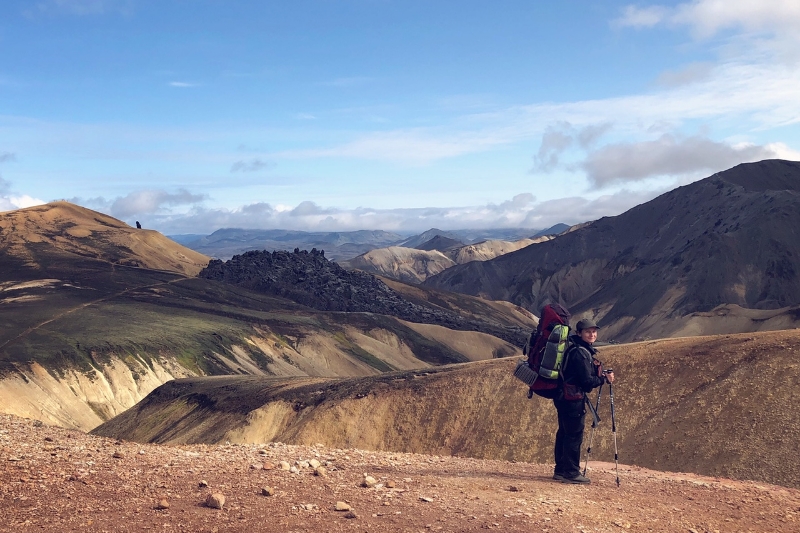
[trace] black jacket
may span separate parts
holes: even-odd
[[[571,335],[570,340],[572,345],[565,356],[565,361],[562,373],[564,382],[563,393],[560,401],[578,401],[582,403],[584,395],[604,383],[605,378],[598,375],[597,368],[593,363],[593,357],[598,351],[585,342],[577,335]]]

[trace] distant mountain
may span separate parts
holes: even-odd
[[[455,233],[444,231],[434,228],[433,228],[420,234],[413,236],[392,244],[392,245],[408,248],[413,248],[418,249],[418,247],[436,237],[442,237],[457,241],[460,239]]]
[[[571,226],[566,224],[560,223],[540,231],[534,234],[534,238],[545,236],[549,236],[558,235],[570,229]]]
[[[438,235],[414,248],[421,250],[446,252],[450,250],[464,246],[464,243],[458,240],[446,237],[442,235]]]
[[[606,339],[624,340],[697,333],[686,329],[689,315],[710,312],[725,305],[746,309],[775,309],[800,305],[800,163],[769,159],[758,163],[744,164],[667,193],[615,217],[605,217],[556,238],[485,262],[473,262],[451,268],[425,281],[425,285],[498,300],[506,300],[536,311],[547,302],[561,302],[577,316],[590,316],[599,321]],[[730,317],[730,321],[738,320],[742,331],[759,327],[749,319]]]
[[[472,261],[485,261],[536,243],[545,241],[553,237],[541,237],[537,239],[524,239],[514,242],[491,240],[473,244],[448,247],[455,242],[442,236],[436,236],[425,244],[431,243],[434,249],[429,251],[395,246],[375,249],[347,261],[338,261],[343,267],[357,269],[409,283],[419,283],[457,264],[462,264]]]
[[[436,250],[430,251],[394,246],[372,250],[349,260],[338,262],[345,268],[353,268],[374,274],[387,277],[408,283],[418,283],[455,265],[453,260],[441,252]]]
[[[177,236],[187,246],[201,253],[223,260],[250,250],[283,251],[291,251],[295,249],[308,250],[315,248],[326,252],[326,256],[332,259],[349,259],[372,249],[390,245],[403,239],[402,235],[378,230],[373,231],[365,230],[346,232],[310,232],[286,230],[252,230],[225,228],[216,231],[210,235],[191,240],[184,236]]]

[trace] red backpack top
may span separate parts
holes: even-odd
[[[522,352],[528,356],[528,366],[538,374],[550,334],[556,325],[569,326],[570,314],[565,308],[558,304],[548,304],[542,308],[538,325]],[[558,394],[558,379],[546,379],[540,376],[531,384],[529,396],[533,393],[546,398],[553,398]]]

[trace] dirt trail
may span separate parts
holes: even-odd
[[[619,466],[620,488],[615,487],[614,463],[590,463],[591,486],[566,485],[551,480],[552,465],[415,454],[393,453],[282,444],[166,446],[137,444],[92,436],[0,414],[0,531],[81,531],[94,532],[143,531],[240,532],[261,531],[304,532],[399,532],[420,531],[467,532],[491,530],[507,532],[596,532],[641,531],[666,532],[797,531],[800,527],[800,491],[767,484],[655,471],[623,465]],[[221,510],[204,505],[210,493],[220,493],[227,499]],[[379,484],[367,489],[361,486],[366,472]],[[312,460],[320,461],[327,473],[314,475]],[[352,514],[334,510],[338,501],[349,505]],[[297,473],[280,469],[281,460],[299,469]],[[261,494],[266,487],[275,490],[271,497]]]
[[[8,346],[27,336],[38,329],[46,325],[62,318],[67,315],[104,301],[112,300],[130,292],[162,286],[182,281],[189,278],[179,278],[173,280],[152,284],[128,288],[123,290],[82,304],[62,311],[54,315],[48,319],[37,324],[27,328],[18,335],[0,344],[0,352]]]

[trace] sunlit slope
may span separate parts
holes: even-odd
[[[168,443],[255,442],[322,443],[326,446],[461,455],[497,459],[552,462],[552,441],[555,430],[555,413],[551,402],[537,397],[528,401],[525,387],[511,375],[516,357],[347,380],[319,381],[234,377],[178,380],[162,386],[135,407],[95,430],[98,434],[139,441]],[[619,454],[624,463],[671,471],[682,471],[799,486],[800,466],[795,460],[800,423],[785,410],[800,401],[800,330],[676,339],[603,347],[600,356],[619,378],[614,388]],[[613,444],[607,387],[601,400],[600,413],[603,420],[595,436],[594,458],[605,461],[613,460]]]
[[[133,228],[115,218],[63,201],[24,209],[0,213],[0,252],[24,260],[24,265],[35,268],[45,266],[54,259],[54,251],[58,250],[61,254],[100,260],[115,264],[169,271],[191,276],[196,275],[208,262],[208,257],[176,243],[156,231]]]

